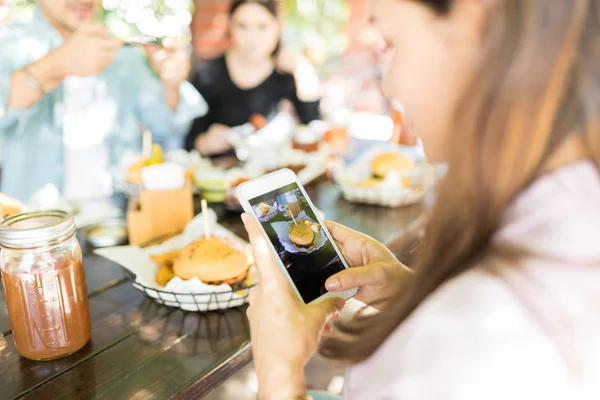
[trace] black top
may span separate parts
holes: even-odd
[[[232,80],[225,61],[225,55],[211,61],[200,70],[195,73],[192,83],[205,99],[210,109],[206,115],[195,120],[185,142],[186,150],[193,150],[196,137],[207,131],[211,125],[217,123],[232,127],[248,123],[252,115],[259,114],[270,120],[277,114],[280,102],[285,99],[289,100],[294,106],[301,123],[305,124],[319,118],[320,101],[304,102],[298,99],[295,81],[291,74],[281,73],[276,70],[259,85],[250,89],[239,89]]]

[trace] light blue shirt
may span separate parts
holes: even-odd
[[[32,194],[48,183],[54,183],[60,190],[64,180],[63,133],[64,90],[63,84],[45,96],[31,108],[23,110],[11,109],[7,107],[11,75],[15,71],[41,58],[63,43],[63,39],[49,24],[37,9],[32,22],[0,26],[0,138],[2,149],[2,179],[0,183],[0,191],[26,202]],[[177,109],[173,112],[165,102],[162,85],[159,79],[149,66],[143,50],[135,47],[123,47],[112,64],[97,77],[103,88],[100,95],[104,102],[114,102],[117,111],[105,142],[109,150],[111,166],[116,166],[125,151],[140,151],[142,139],[140,124],[148,128],[155,138],[166,138],[177,135],[185,135],[194,119],[205,114],[207,110],[206,103],[192,85],[186,82],[181,86],[181,98]]]

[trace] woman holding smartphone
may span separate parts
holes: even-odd
[[[301,123],[306,124],[318,118],[321,93],[319,78],[309,61],[304,57],[281,48],[281,29],[277,11],[277,0],[232,0],[230,7],[230,35],[232,46],[224,55],[210,62],[195,74],[192,82],[208,103],[209,110],[206,115],[195,120],[185,143],[187,150],[196,149],[204,156],[216,156],[230,151],[231,147],[226,136],[228,130],[233,127],[245,124],[254,116],[262,116],[263,122],[277,115],[282,100],[287,100],[291,102]]]
[[[383,245],[347,228],[330,223],[330,231],[352,267],[329,279],[328,288],[334,292],[359,285],[358,299],[376,307],[380,312],[338,324],[339,331],[321,343],[321,354],[349,364],[344,393],[345,399],[600,399],[600,281],[600,130],[600,0],[375,0],[371,1],[372,21],[386,39],[395,57],[384,82],[388,97],[401,99],[415,120],[430,159],[449,162],[449,173],[440,186],[413,274],[400,264]],[[318,347],[325,325],[338,310],[335,300],[308,307],[296,299],[277,268],[254,219],[243,216],[263,280],[252,293],[248,312],[261,399],[304,399],[307,395],[303,368]]]

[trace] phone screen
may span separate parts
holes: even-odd
[[[303,299],[307,304],[326,293],[325,283],[328,278],[345,268],[332,244],[317,220],[316,215],[296,183],[294,183],[249,200],[253,211],[263,227],[291,278]]]

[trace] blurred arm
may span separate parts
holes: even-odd
[[[196,142],[199,137],[205,135],[208,131],[210,127],[215,121],[216,98],[212,94],[210,85],[205,78],[201,70],[193,75],[192,83],[195,88],[203,97],[207,103],[208,110],[204,115],[199,117],[194,120],[185,140],[185,149],[189,151],[196,148]]]
[[[136,107],[139,119],[156,137],[181,136],[187,133],[194,119],[207,113],[207,105],[203,98],[189,82],[185,82],[180,85],[178,93],[173,94],[173,92],[165,93],[165,89],[161,81],[151,69],[142,53],[137,49],[131,49],[131,55],[128,59],[132,73],[132,79],[136,80],[137,100]],[[174,110],[170,107],[176,106]]]
[[[22,51],[18,49],[20,42],[13,34],[9,27],[0,30],[0,136],[8,134],[15,131],[19,124],[30,118],[36,113],[39,103],[45,96],[53,91],[61,84],[65,74],[61,61],[59,52],[54,51],[26,66],[25,61],[20,59]]]
[[[305,57],[300,57],[300,58],[293,74],[296,86],[296,95],[299,101],[304,102],[314,102],[319,101],[322,96],[322,87],[317,72],[311,63]]]

